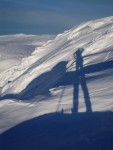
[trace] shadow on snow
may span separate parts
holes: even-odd
[[[74,71],[66,72],[66,66],[68,62],[66,61],[59,62],[56,66],[52,68],[52,70],[41,75],[37,77],[32,81],[27,86],[23,91],[17,94],[8,94],[1,97],[0,98],[1,100],[6,99],[14,99],[29,100],[35,97],[36,96],[41,96],[39,95],[47,96],[47,97],[51,96],[50,91],[51,88],[56,88],[60,86],[74,85],[73,86],[73,105],[72,112],[78,112],[78,106],[79,96],[78,98],[79,92],[79,86],[80,84],[83,92],[83,93],[86,106],[86,111],[88,112],[92,112],[91,103],[87,85],[87,81],[93,78],[93,80],[97,79],[102,77],[102,75],[93,75],[90,77],[86,77],[86,74],[91,74],[97,72],[104,71],[104,70],[113,68],[113,60],[108,61],[90,65],[84,67],[83,65],[83,61],[82,52],[81,53],[78,49],[74,54],[76,71]],[[87,57],[86,55],[85,57]]]
[[[3,133],[0,137],[2,150],[65,150],[112,150],[113,148],[113,117],[113,113],[111,112],[95,112],[93,113],[81,113],[73,114],[53,113],[44,115],[24,122]]]
[[[88,91],[87,92],[86,81],[87,81],[91,78],[89,77],[85,77],[85,74],[89,74],[97,72],[104,71],[104,70],[113,68],[113,60],[109,61],[108,61],[95,64],[87,66],[84,67],[78,70],[74,71],[66,72],[66,66],[68,62],[66,61],[61,62],[56,65],[52,70],[41,75],[32,80],[23,91],[17,94],[7,94],[3,96],[0,97],[0,100],[7,99],[15,99],[28,100],[34,98],[35,96],[42,95],[50,96],[50,91],[48,91],[52,88],[60,86],[72,85],[75,87],[77,87],[79,83],[80,84],[82,85],[82,88],[86,97]],[[94,79],[99,77],[99,75],[97,76],[92,76],[93,80]]]
[[[102,77],[99,75],[88,77],[86,77],[86,74],[89,74],[102,71],[108,69],[113,68],[113,60],[99,63],[91,65],[84,67],[83,64],[83,59],[81,54],[76,54],[76,58],[79,58],[78,62],[76,61],[76,71],[66,72],[66,66],[68,62],[61,62],[55,66],[52,70],[41,75],[35,79],[20,93],[16,95],[10,94],[3,97],[0,99],[11,98],[29,99],[38,95],[49,95],[49,89],[56,87],[69,85],[73,85],[74,90],[73,91],[73,105],[72,114],[64,114],[63,111],[60,113],[52,113],[41,116],[24,122],[1,134],[0,139],[1,148],[4,150],[63,150],[113,150],[113,112],[92,112],[90,98],[87,85],[87,81],[92,78],[94,79]],[[83,92],[86,108],[86,113],[78,113],[78,100],[79,86],[80,84]]]

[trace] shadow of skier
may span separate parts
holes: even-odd
[[[74,86],[73,95],[73,104],[72,113],[78,112],[79,96],[79,86],[80,84],[83,92],[86,108],[86,112],[92,112],[91,104],[90,99],[90,98],[87,85],[86,83],[86,79],[85,74],[83,71],[83,59],[82,54],[84,50],[85,49],[80,48],[74,53],[74,57],[76,64],[76,71],[78,71],[78,72],[75,76]]]

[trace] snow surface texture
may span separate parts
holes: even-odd
[[[30,56],[31,54],[35,49],[37,47],[42,45],[49,40],[55,37],[56,36],[48,35],[28,35],[22,34],[19,34],[15,35],[4,35],[0,36],[0,72],[1,72],[15,65],[17,65],[21,62],[22,58]]]
[[[113,149],[112,143],[113,141],[113,98],[113,17],[109,17],[87,22],[73,28],[68,31],[66,31],[62,34],[57,35],[55,39],[49,41],[42,46],[36,48],[34,52],[28,57],[22,59],[21,64],[5,70],[0,75],[1,96],[0,109],[0,132],[2,133],[1,138],[1,146],[5,149],[40,150],[59,150],[63,149],[74,150],[86,150],[91,149],[102,150]],[[75,58],[73,55],[80,47],[85,48],[80,59],[76,54]],[[79,58],[79,63],[82,63],[82,67],[78,71],[77,60]]]

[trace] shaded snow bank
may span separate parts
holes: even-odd
[[[110,17],[101,19],[87,22],[73,28],[68,31],[66,31],[62,34],[60,34],[54,39],[49,41],[42,46],[36,48],[32,55],[28,57],[23,59],[20,65],[11,68],[6,70],[0,74],[1,99],[7,99],[1,102],[1,118],[3,122],[0,126],[2,132],[26,120],[45,114],[53,112],[76,113],[84,112],[90,113],[110,111],[113,112],[113,17]],[[73,58],[73,53],[80,47],[84,48],[83,57],[83,70],[79,72],[76,69],[76,59]],[[15,101],[18,99],[23,99],[20,101]],[[14,100],[8,100],[10,99],[16,99]]]
[[[93,113],[85,113],[73,114],[53,113],[47,114],[30,120],[22,123],[16,126],[3,134],[2,135],[2,148],[5,150],[10,150],[8,149],[15,150],[33,150],[31,149],[38,150],[54,150],[59,150],[63,149],[70,150],[76,150],[74,149],[81,150],[101,150],[108,150],[106,149],[112,150],[113,148],[112,141],[113,143],[113,129],[111,120],[113,119],[113,112],[97,112]]]
[[[41,47],[39,47],[34,51],[30,57],[23,59],[21,64],[18,66],[5,71],[0,75],[1,86],[3,86],[3,92],[4,94],[9,93],[17,93],[23,90],[33,79],[46,72],[51,70],[54,66],[60,62],[65,61],[69,61],[67,62],[74,61],[72,57],[74,52],[76,51],[78,47],[83,47],[85,50],[83,54],[83,58],[86,54],[86,56],[90,54],[96,53],[99,55],[95,55],[92,57],[87,57],[84,61],[84,65],[100,62],[112,59],[113,57],[112,52],[113,44],[112,40],[113,38],[113,17],[109,17],[103,19],[92,21],[85,23],[82,24],[76,27],[57,36],[55,39],[48,42]],[[7,85],[8,80],[12,81],[9,86],[8,83]],[[107,51],[104,54],[103,51]],[[99,52],[100,54],[97,53]]]

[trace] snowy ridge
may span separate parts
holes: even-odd
[[[84,65],[89,64],[90,64],[96,61],[100,62],[106,60],[112,59],[112,55],[110,54],[109,50],[111,50],[113,46],[112,37],[113,39],[113,17],[109,17],[107,18],[98,20],[81,24],[81,25],[74,28],[59,35],[53,40],[48,42],[44,45],[41,47],[36,48],[36,49],[32,54],[30,57],[23,59],[21,64],[18,66],[11,69],[7,70],[1,74],[0,78],[2,86],[6,86],[3,88],[3,93],[10,93],[12,92],[17,93],[24,89],[29,83],[31,81],[36,77],[40,75],[45,72],[50,71],[55,65],[61,61],[70,61],[71,57],[72,57],[74,52],[76,51],[78,47],[82,47],[86,49],[85,50],[83,56],[86,55],[99,52],[99,53],[107,49],[109,53],[102,54],[104,56],[100,57],[100,55],[99,55],[93,58],[88,58],[88,59],[84,61]],[[11,80],[10,86],[6,83],[10,80]],[[18,85],[20,82],[25,84],[19,85]],[[44,69],[39,69],[42,67]],[[25,81],[28,77],[29,79]],[[19,88],[14,88],[17,87]]]
[[[74,111],[81,113],[82,112],[98,112],[113,111],[113,16],[109,17],[83,23],[61,34],[57,35],[55,39],[50,40],[39,47],[36,47],[34,52],[28,57],[22,59],[21,64],[5,70],[5,71],[0,74],[0,78],[1,104],[0,103],[2,118],[2,124],[0,125],[1,133],[26,120],[46,114],[56,112],[71,113]],[[85,80],[86,84],[85,87],[80,83],[75,84],[78,78],[79,73],[77,72],[75,64],[76,64],[76,60],[74,60],[73,54],[80,47],[84,48],[83,57],[83,69],[85,73]],[[85,102],[87,95],[90,102]],[[75,99],[78,99],[78,102],[75,102]],[[7,125],[4,127],[5,121]]]

